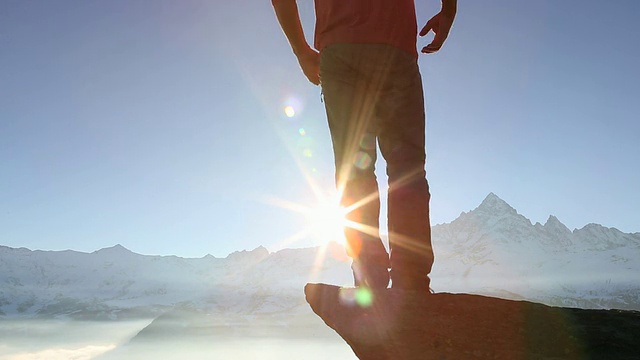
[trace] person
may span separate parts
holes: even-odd
[[[434,260],[429,217],[429,187],[426,179],[425,116],[422,81],[418,66],[416,10],[414,0],[315,0],[316,21],[313,48],[307,43],[300,19],[296,0],[272,0],[277,19],[295,55],[304,74],[311,83],[321,86],[334,153],[336,172],[336,184],[341,195],[341,205],[348,211],[346,218],[352,226],[345,227],[348,254],[353,258],[352,267],[356,286],[364,286],[376,289],[387,288],[390,280],[392,289],[429,291],[429,275]],[[445,42],[452,26],[457,8],[457,0],[442,0],[441,11],[429,20],[420,32],[421,37],[433,30],[434,40],[420,51],[427,54],[437,52]],[[374,171],[378,147],[385,161],[389,185],[387,219],[390,255],[386,250],[379,235],[380,204],[377,180]]]

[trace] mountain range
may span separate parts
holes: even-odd
[[[218,313],[257,316],[264,314],[289,314],[307,312],[301,290],[306,282],[324,282],[349,286],[351,279],[349,260],[340,244],[331,243],[324,247],[293,249],[270,252],[264,247],[233,253],[226,257],[181,258],[176,256],[149,256],[134,253],[119,245],[89,253],[70,251],[43,251],[0,246],[0,318],[54,318],[116,320],[131,318],[153,318],[177,307],[204,309]],[[552,305],[594,308],[640,309],[640,233],[629,234],[593,223],[572,231],[551,215],[545,224],[533,224],[495,194],[490,194],[476,209],[461,214],[454,222],[433,226],[433,238],[436,260],[432,274],[432,286],[436,292],[465,292],[536,301]]]
[[[433,287],[454,292],[471,292],[517,299],[526,299],[553,305],[589,308],[609,308],[636,309],[640,307],[640,233],[624,233],[614,228],[609,228],[596,224],[589,224],[579,229],[570,230],[554,216],[550,216],[545,224],[533,223],[491,192],[477,208],[467,213],[463,213],[451,223],[433,226],[433,235],[436,260],[433,272]]]

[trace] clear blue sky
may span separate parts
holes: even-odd
[[[306,83],[276,21],[269,1],[245,0],[223,2],[183,0],[43,1],[1,0],[0,5],[0,244],[15,247],[91,251],[118,243],[138,253],[199,257],[208,253],[218,256],[263,245],[274,251],[306,224],[304,216],[268,201],[273,197],[308,205],[316,202],[310,180],[330,195],[333,183],[332,155],[319,88]],[[493,191],[534,222],[544,222],[551,213],[572,229],[594,222],[629,232],[640,232],[640,118],[639,114],[640,2],[633,0],[604,1],[552,0],[479,2],[460,0],[457,21],[445,47],[438,54],[420,57],[427,102],[428,175],[432,193],[432,223],[450,222],[462,212],[475,208],[489,192]],[[305,29],[311,39],[314,19],[312,0],[299,0]],[[418,17],[421,25],[439,9],[438,0],[418,1]],[[293,105],[297,115],[289,119],[283,109]],[[310,238],[286,246],[313,246]]]

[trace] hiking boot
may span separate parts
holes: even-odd
[[[373,289],[384,289],[388,287],[390,277],[389,272],[387,267],[376,263],[366,263],[360,260],[354,260],[351,267],[353,271],[355,287],[367,287]]]
[[[408,275],[401,273],[395,272],[391,270],[392,289],[402,290],[407,291],[422,291],[430,293],[434,292],[430,289],[430,278],[427,276],[414,276]]]

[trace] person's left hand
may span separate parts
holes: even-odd
[[[426,46],[422,48],[422,52],[428,54],[437,52],[442,46],[447,38],[454,21],[454,16],[448,16],[441,12],[430,19],[425,25],[420,32],[420,36],[426,36],[430,30],[434,32],[435,36],[432,42]]]

